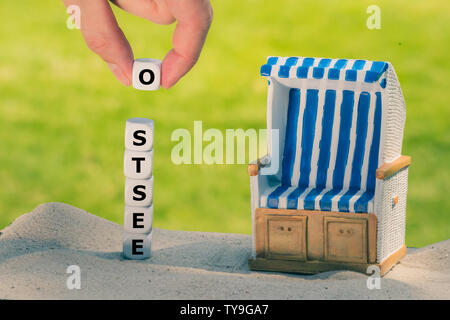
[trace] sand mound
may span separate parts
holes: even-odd
[[[367,285],[367,276],[352,272],[329,272],[312,276],[306,276],[275,273],[249,272],[247,265],[251,244],[250,236],[245,235],[171,231],[155,229],[153,235],[153,258],[145,261],[130,261],[122,258],[122,226],[113,223],[66,204],[48,203],[40,206],[30,213],[22,216],[0,232],[0,299],[227,299],[432,299],[450,299],[450,239],[424,248],[409,251],[409,255],[386,276],[381,279],[381,289],[368,290]],[[66,284],[67,276],[66,270],[69,265],[78,265],[81,270],[81,289],[68,290]]]

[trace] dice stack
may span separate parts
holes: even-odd
[[[131,118],[126,121],[125,138],[124,171],[125,177],[125,201],[124,224],[123,251],[124,256],[129,259],[147,259],[151,257],[152,230],[153,212],[153,177],[152,173],[153,151],[154,121],[150,119],[140,118]]]

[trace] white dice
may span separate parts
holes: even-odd
[[[136,260],[147,259],[151,257],[151,251],[152,233],[146,234],[134,234],[124,233],[123,240],[123,253],[126,258]]]
[[[153,192],[153,178],[148,179],[144,180],[132,179],[126,178],[125,183],[125,204],[131,206],[137,206],[141,207],[148,206],[152,204]]]
[[[138,151],[149,151],[153,149],[154,123],[154,121],[150,119],[140,118],[131,118],[126,121],[125,136],[125,147],[127,150]]]
[[[147,234],[151,232],[152,228],[153,210],[153,206],[145,207],[139,207],[125,206],[124,223],[124,229],[126,233],[141,234]]]
[[[152,157],[153,153],[152,151],[146,152],[141,152],[126,150],[124,156],[124,173],[127,178],[138,179],[149,179],[152,175]]]
[[[161,76],[161,69],[162,61],[155,59],[146,58],[144,59],[136,59],[133,64],[132,82],[135,89],[142,90],[157,90],[160,88]]]
[[[125,202],[124,225],[123,253],[126,258],[133,259],[146,259],[151,257],[151,247],[153,216],[153,149],[154,123],[152,119],[138,118],[133,118],[126,121],[125,136],[124,171],[125,179]]]

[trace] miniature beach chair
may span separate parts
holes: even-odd
[[[377,61],[288,57],[269,57],[267,63],[261,67],[261,75],[268,79],[267,125],[268,129],[268,155],[249,166],[253,228],[253,241],[252,256],[249,261],[250,270],[259,270],[310,273],[342,269],[366,272],[369,265],[378,265],[382,276],[406,254],[405,239],[405,217],[408,169],[411,157],[401,155],[402,142],[405,119],[405,103],[395,71],[390,63]]]

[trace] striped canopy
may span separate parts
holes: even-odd
[[[297,79],[318,79],[341,80],[356,82],[372,83],[377,82],[388,67],[388,62],[362,60],[342,59],[315,58],[305,57],[269,57],[266,64],[262,65],[261,70],[261,75],[278,78]],[[382,79],[382,87],[386,85],[386,80]]]
[[[347,212],[370,213],[374,211],[373,202],[376,181],[375,174],[379,164],[379,157],[382,111],[382,87],[378,86],[369,90],[358,88],[351,89],[348,85],[343,89],[328,88],[325,86],[318,88],[305,86],[298,88],[291,88],[285,92],[289,95],[287,108],[284,147],[281,164],[281,180],[278,185],[267,189],[261,196],[261,207]],[[335,80],[344,81],[352,81],[359,78],[366,82],[371,81],[378,81],[387,67],[387,63],[361,60],[298,58],[281,58],[271,57],[261,69],[263,75],[276,78],[291,77],[319,78],[319,76],[334,80],[332,70],[338,70],[340,76]],[[360,73],[356,78],[350,75],[349,71],[365,72],[364,77]]]

